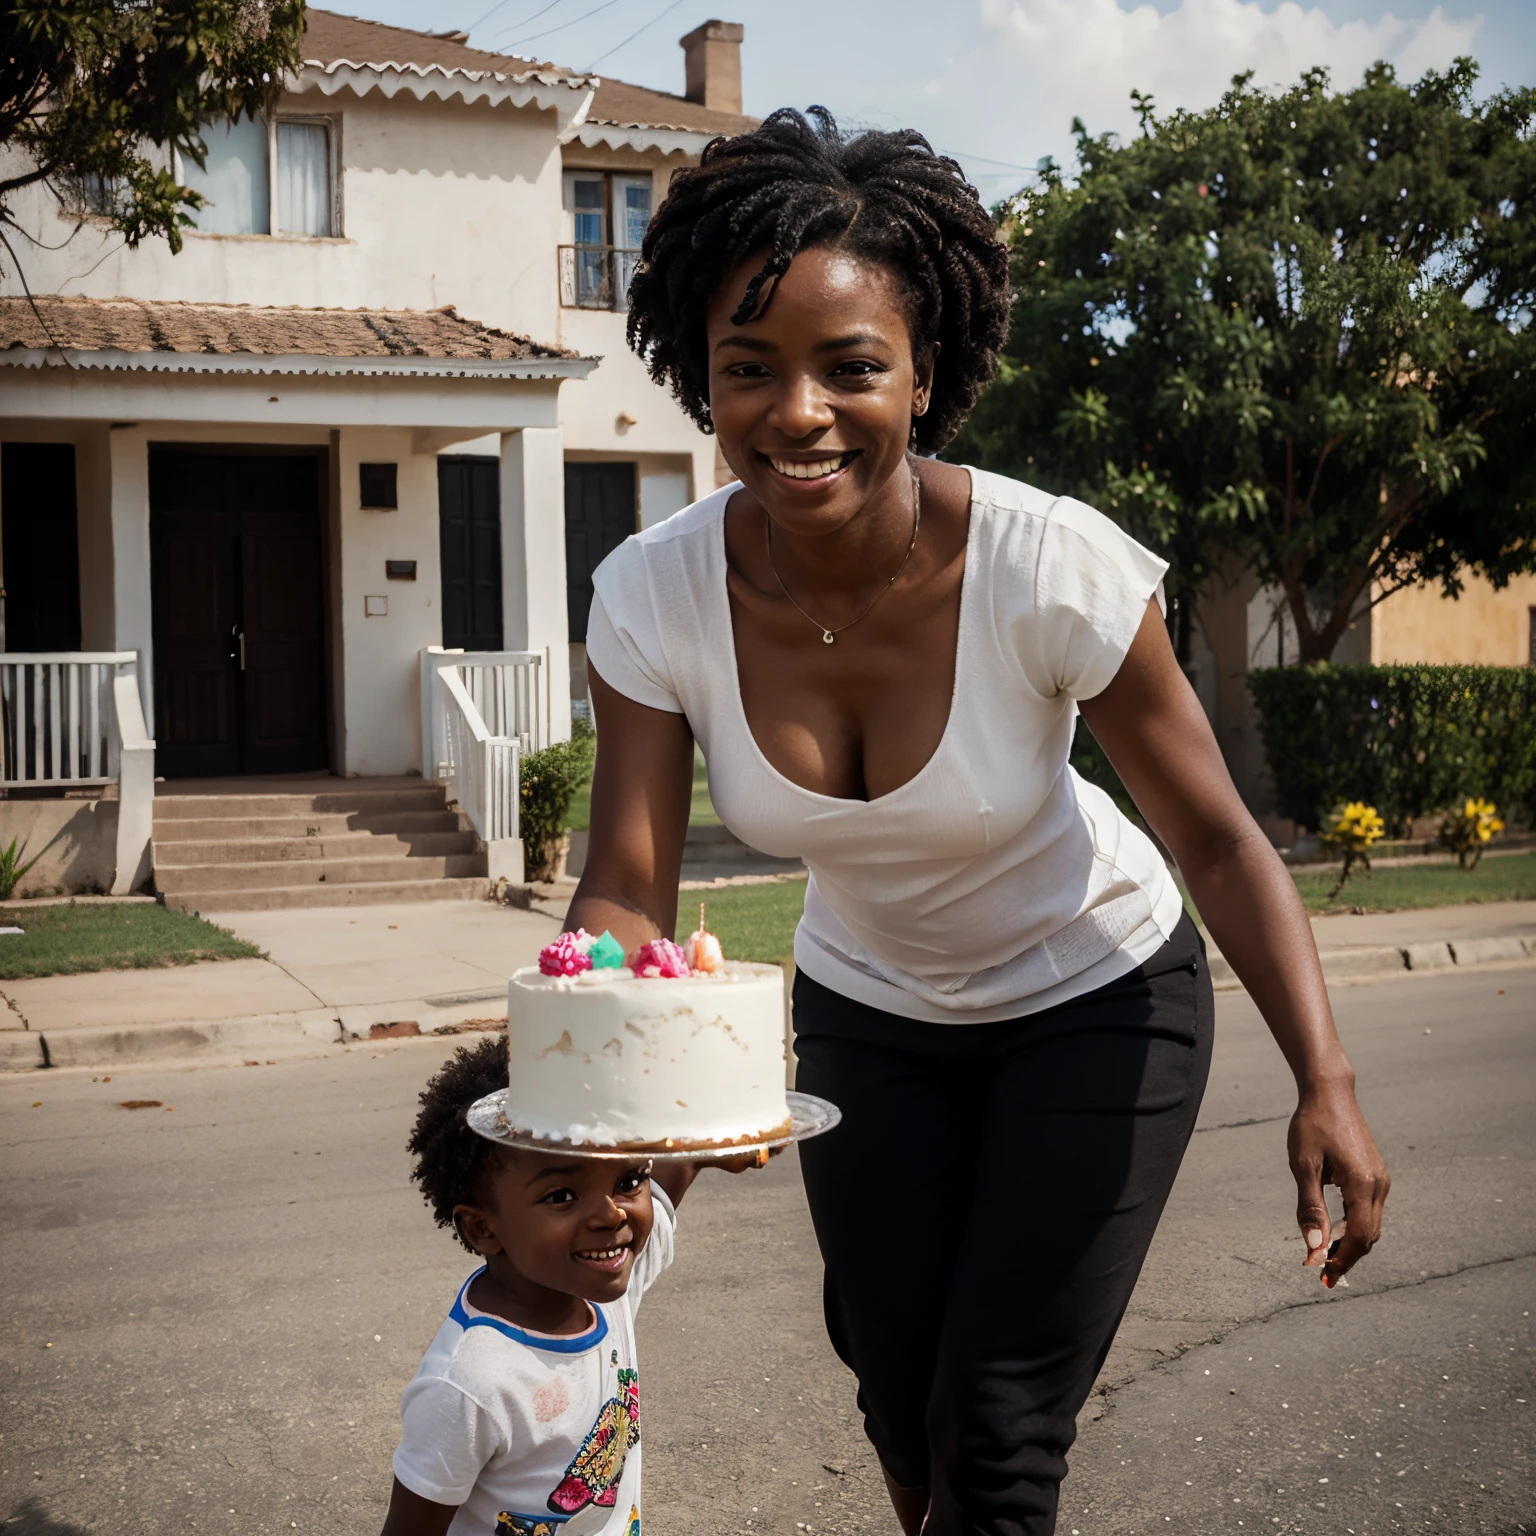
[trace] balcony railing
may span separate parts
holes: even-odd
[[[562,306],[611,310],[626,308],[629,285],[640,256],[638,249],[591,245],[564,245],[558,247],[561,301]]]

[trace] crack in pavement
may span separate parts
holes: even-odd
[[[1335,1291],[1313,1299],[1285,1302],[1267,1311],[1235,1322],[1229,1327],[1184,1344],[1169,1352],[1157,1351],[1161,1357],[1145,1368],[1094,1390],[1089,1397],[1103,1400],[1095,1422],[1103,1423],[1113,1411],[1115,1394],[1199,1349],[1223,1343],[1241,1329],[1254,1324],[1262,1324],[1291,1311],[1339,1302],[1347,1305],[1385,1296],[1466,1274],[1536,1258],[1535,1250],[1462,1265],[1447,1271],[1422,1275],[1365,1292],[1342,1294]]]
[[[1272,1116],[1251,1118],[1238,1121],[1196,1127],[1195,1134],[1200,1134],[1205,1132],[1248,1127],[1289,1120],[1291,1116],[1287,1114],[1281,1114]]]
[[[30,1024],[16,1000],[0,989],[0,999],[4,1000],[8,1007],[17,1017],[21,1022],[21,1026],[24,1031],[30,1032]]]

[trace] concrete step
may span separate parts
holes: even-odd
[[[388,836],[365,832],[303,838],[210,839],[205,841],[177,840],[166,842],[154,840],[156,868],[217,867],[232,865],[344,860],[376,857],[399,858],[443,857],[476,853],[478,841],[473,831],[450,830]]]
[[[442,785],[424,783],[420,786],[373,789],[342,787],[333,790],[281,793],[191,795],[157,794],[154,809],[155,822],[189,819],[237,818],[291,816],[315,812],[349,815],[442,810],[446,805],[446,791]]]
[[[330,882],[232,891],[166,894],[165,905],[175,910],[209,913],[447,901],[481,900],[487,896],[487,880],[483,873],[477,877],[412,880],[383,880],[349,884]]]
[[[312,884],[348,885],[381,882],[405,882],[477,876],[484,880],[487,866],[484,853],[465,853],[445,856],[413,857],[366,857],[338,860],[290,860],[233,864],[173,865],[156,864],[154,875],[157,890],[167,895],[196,895],[206,903],[211,892],[236,892]]]
[[[343,813],[317,812],[276,816],[173,818],[154,821],[154,836],[156,843],[201,842],[220,840],[262,840],[282,838],[310,838],[359,833],[386,835],[450,832],[467,829],[467,821],[452,809]]]

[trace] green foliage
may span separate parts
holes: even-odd
[[[0,937],[0,980],[134,968],[152,968],[213,960],[262,957],[260,948],[192,914],[172,911],[152,902],[134,903],[74,903],[0,910],[0,925],[22,927],[24,935]]]
[[[1293,88],[1270,95],[1240,76],[1215,109],[1157,117],[1149,98],[1138,98],[1144,134],[1126,145],[1077,127],[1079,172],[1073,185],[1054,167],[999,212],[1011,247],[1015,308],[1004,367],[950,454],[1097,504],[1174,563],[1169,590],[1182,599],[1229,557],[1286,594],[1304,661],[1325,661],[1362,607],[1406,583],[1436,582],[1455,595],[1468,566],[1501,585],[1536,562],[1536,406],[1536,89],[1506,90],[1475,99],[1476,66],[1466,60],[1407,86],[1379,63],[1353,91],[1332,92],[1325,70],[1310,70]]]
[[[1259,669],[1248,676],[1281,814],[1315,830],[1341,795],[1373,804],[1395,836],[1404,834],[1411,818],[1433,815],[1472,796],[1482,796],[1536,821],[1536,669],[1463,666],[1318,665]]]
[[[525,876],[531,880],[547,879],[553,874],[560,841],[566,829],[571,802],[578,789],[590,779],[595,761],[596,739],[592,725],[585,720],[574,721],[571,740],[529,753],[520,759],[520,828],[524,848]]]
[[[9,845],[0,852],[0,901],[11,899],[19,882],[41,857],[41,852],[25,863],[20,862],[20,852],[17,839],[13,837]]]
[[[131,247],[152,236],[164,236],[174,252],[203,198],[177,182],[168,162],[170,148],[202,166],[206,151],[202,130],[218,120],[255,116],[274,102],[284,74],[298,66],[304,24],[305,0],[6,0],[0,8],[0,146],[16,145],[26,156],[0,183],[0,225],[10,223],[13,195],[27,186],[44,183],[64,205],[79,206],[81,186],[91,183],[110,189],[111,222]]]

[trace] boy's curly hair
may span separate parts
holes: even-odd
[[[777,282],[801,250],[834,245],[885,267],[894,275],[907,305],[917,359],[939,346],[930,410],[915,422],[919,450],[933,453],[951,441],[992,374],[1008,331],[1009,303],[1008,254],[977,192],[954,160],[936,153],[916,130],[843,133],[827,109],[813,106],[806,115],[787,109],[775,112],[750,132],[711,141],[697,166],[677,172],[647,231],[629,293],[628,343],[704,432],[711,431],[705,322],[709,306],[727,273],[755,252],[768,253],[731,320],[741,325],[767,311]]]
[[[407,1149],[416,1159],[412,1174],[438,1225],[452,1228],[462,1245],[473,1252],[453,1218],[454,1206],[481,1202],[487,1177],[508,1155],[507,1151],[474,1132],[467,1124],[466,1111],[475,1101],[508,1086],[508,1038],[502,1030],[472,1046],[460,1046],[428,1083],[419,1096],[420,1107]]]

